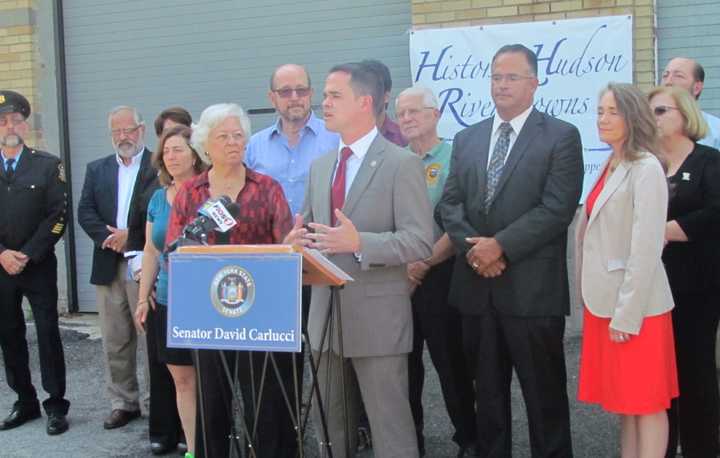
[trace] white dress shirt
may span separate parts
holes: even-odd
[[[720,118],[708,113],[703,111],[702,114],[704,118],[708,125],[708,132],[706,136],[697,143],[699,143],[720,150]]]
[[[129,211],[134,187],[139,171],[144,148],[140,152],[133,156],[129,165],[125,165],[119,155],[115,154],[118,165],[118,184],[117,201],[116,228],[121,229],[127,229]]]
[[[499,139],[500,131],[499,127],[504,122],[509,122],[512,128],[510,135],[508,149],[508,154],[506,154],[504,163],[506,162],[517,138],[519,133],[524,125],[534,106],[530,106],[527,110],[522,113],[511,120],[507,121],[500,118],[500,116],[496,114],[493,120],[492,131],[488,153],[487,167],[489,167],[493,152],[498,139]]]
[[[338,152],[337,156],[336,169],[333,175],[333,182],[341,156],[341,152],[344,147],[349,147],[353,153],[348,159],[346,163],[345,192],[346,198],[356,175],[368,150],[378,133],[377,127],[372,127],[374,128],[365,135],[350,145],[347,145],[340,139]]]

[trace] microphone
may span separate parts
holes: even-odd
[[[235,218],[239,213],[240,207],[227,196],[224,195],[217,198],[209,198],[198,210],[198,216],[184,227],[181,236],[177,239],[169,244],[168,248],[168,252],[174,251],[178,246],[193,245],[207,245],[207,239],[211,231],[223,233],[227,232],[237,224]]]

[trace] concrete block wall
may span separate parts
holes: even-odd
[[[42,127],[41,116],[37,115],[40,106],[37,95],[36,70],[38,60],[36,55],[37,45],[35,30],[35,9],[34,0],[0,0],[0,88],[17,91],[27,97],[31,104],[33,113],[30,122],[32,130],[29,138],[25,139],[27,144],[43,148],[38,142],[42,140]]]

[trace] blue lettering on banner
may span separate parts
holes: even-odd
[[[540,79],[540,86],[547,84],[551,76],[573,76],[580,78],[590,73],[619,73],[629,65],[630,61],[628,57],[622,54],[610,54],[600,51],[596,54],[589,54],[593,42],[600,32],[607,28],[607,24],[602,24],[587,39],[579,55],[575,56],[563,56],[563,46],[568,44],[569,37],[560,38],[553,43],[537,43],[531,46],[535,49],[538,62],[538,73],[545,76]],[[426,72],[431,72],[430,80],[435,81],[489,79],[491,75],[491,62],[479,60],[472,53],[456,59],[462,63],[457,63],[454,55],[449,52],[454,48],[451,44],[442,48],[437,57],[433,59],[430,49],[418,51],[421,58],[412,81],[419,82]]]
[[[447,45],[441,51],[436,60],[432,62],[428,62],[431,52],[427,50],[419,52],[422,56],[422,62],[418,65],[418,69],[414,79],[415,82],[419,81],[424,71],[432,69],[432,81],[446,80],[467,79],[489,78],[490,74],[490,63],[481,61],[473,62],[474,56],[470,54],[466,56],[464,62],[460,64],[452,64],[454,56],[447,53],[454,47],[451,45]]]
[[[582,46],[581,52],[577,56],[564,55],[564,49],[568,47],[569,37],[558,38],[551,43],[538,43],[533,46],[538,57],[539,86],[547,85],[551,78],[559,76],[581,78],[590,73],[620,73],[630,64],[630,60],[622,53],[613,54],[594,50],[592,46],[596,38],[607,29],[607,24],[602,24],[593,30]],[[462,57],[453,54],[454,45],[448,43],[434,56],[430,50],[421,50],[417,53],[421,56],[414,77],[415,83],[424,80],[441,81],[474,80],[489,79],[491,75],[491,62],[477,58],[472,52]],[[449,115],[460,127],[467,127],[478,119],[486,118],[495,115],[495,106],[489,95],[487,99],[475,96],[469,90],[456,86],[449,86],[437,92],[441,113],[445,116]],[[554,117],[587,114],[593,105],[593,98],[586,96],[569,96],[557,98],[536,97],[535,108]]]
[[[586,42],[580,54],[574,58],[569,57],[564,58],[559,55],[562,46],[568,39],[567,37],[557,40],[553,46],[548,57],[544,55],[545,43],[534,44],[535,52],[538,58],[538,72],[547,76],[539,81],[541,86],[547,84],[550,77],[554,75],[582,77],[589,73],[620,73],[629,63],[629,59],[621,54],[611,55],[602,52],[595,55],[587,55],[594,39],[603,29],[607,29],[607,25],[603,24],[596,29]]]

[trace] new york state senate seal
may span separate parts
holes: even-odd
[[[213,306],[221,315],[231,318],[237,318],[247,313],[254,303],[255,295],[255,281],[249,272],[239,266],[231,265],[223,268],[215,274],[210,286],[210,295]]]

